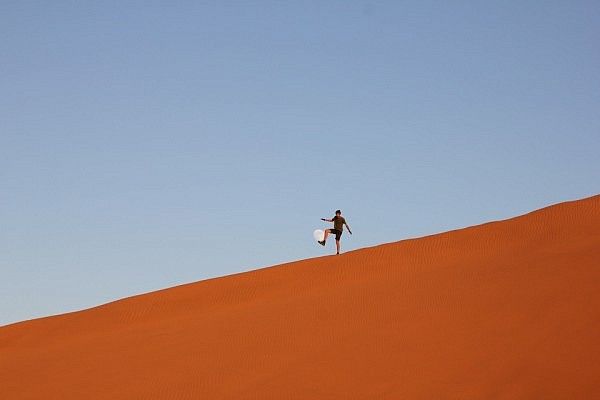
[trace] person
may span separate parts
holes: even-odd
[[[323,240],[318,242],[322,245],[325,246],[327,238],[329,234],[335,234],[336,244],[336,255],[340,255],[340,239],[342,235],[344,224],[351,235],[352,232],[344,217],[343,218],[341,214],[341,210],[335,210],[335,216],[331,219],[321,218],[322,221],[333,222],[334,226],[332,229],[324,229],[324,236]]]

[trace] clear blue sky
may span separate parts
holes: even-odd
[[[333,242],[325,250],[312,241],[312,231],[341,207],[355,235],[343,237],[344,251],[510,217],[557,202],[600,193],[600,3],[596,1],[419,1],[187,2],[141,2],[2,1],[0,9],[0,324],[85,308],[116,299],[179,284],[333,252]]]

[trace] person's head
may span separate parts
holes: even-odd
[[[335,211],[335,215],[338,216],[342,215],[341,214],[341,209],[340,211],[339,209]]]

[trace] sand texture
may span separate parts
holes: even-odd
[[[518,217],[416,239],[406,240],[351,252],[338,256],[325,256],[181,286],[128,298],[87,310],[0,327],[0,399],[114,400],[161,399],[546,399],[600,399],[600,196],[559,204]]]

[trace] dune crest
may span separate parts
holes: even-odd
[[[190,284],[125,299],[83,311],[18,323],[0,328],[0,398],[8,400],[25,399],[399,399],[583,399],[600,398],[600,221],[600,196],[558,204],[522,216],[430,236],[353,251],[339,256],[321,257]]]

